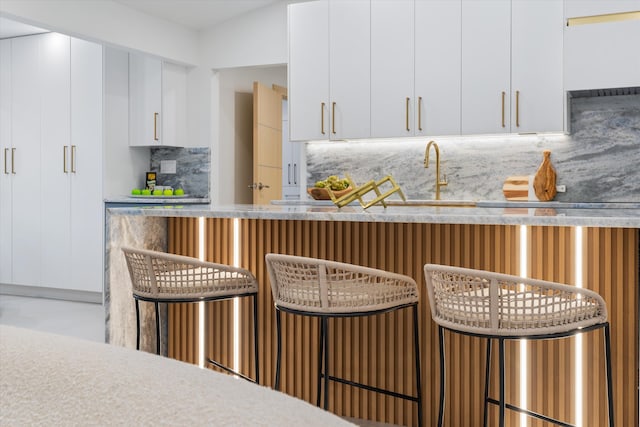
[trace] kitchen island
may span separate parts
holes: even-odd
[[[135,315],[129,281],[120,247],[126,245],[166,251],[248,268],[260,282],[259,313],[261,384],[272,385],[275,367],[275,316],[264,256],[270,252],[316,257],[380,268],[414,277],[420,288],[422,379],[426,425],[432,425],[437,415],[439,374],[437,329],[431,319],[422,270],[424,263],[437,263],[489,270],[584,286],[602,294],[607,302],[612,330],[613,371],[616,418],[618,425],[638,425],[638,271],[640,206],[630,205],[620,208],[599,205],[575,207],[560,204],[485,207],[412,206],[374,207],[364,210],[358,206],[279,205],[181,206],[114,208],[107,210],[106,285],[108,342],[135,347]],[[527,408],[575,423],[577,402],[582,399],[582,419],[604,426],[606,419],[605,383],[601,334],[586,334],[578,348],[576,339],[526,343],[526,357],[517,341],[507,346],[507,395],[518,405],[522,380],[526,382]],[[330,326],[333,348],[341,350],[329,361],[336,374],[413,395],[411,318],[401,311],[366,319],[336,319]],[[198,364],[203,354],[232,365],[237,355],[240,370],[253,376],[251,324],[251,309],[248,303],[218,302],[205,304],[201,321],[199,304],[171,305],[168,310],[168,333],[162,350],[170,357]],[[448,376],[446,419],[449,425],[470,425],[482,419],[485,344],[476,338],[454,335],[447,338]],[[283,391],[315,403],[318,327],[316,320],[284,315]],[[337,384],[331,384],[329,408],[338,414],[404,425],[416,424],[416,405]],[[153,349],[153,318],[146,313],[143,345]],[[576,373],[575,360],[581,354],[582,372]],[[511,425],[517,425],[519,415],[509,414]],[[200,329],[207,338],[204,348],[199,338]],[[578,378],[582,380],[583,390],[574,390]],[[498,411],[490,407],[490,420]],[[492,395],[498,393],[493,380]]]

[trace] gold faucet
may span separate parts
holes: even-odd
[[[436,200],[440,200],[440,186],[445,186],[448,184],[445,174],[444,179],[440,180],[440,153],[438,145],[432,140],[427,144],[425,152],[424,163],[424,167],[427,168],[429,167],[429,154],[431,146],[435,147],[436,159]]]

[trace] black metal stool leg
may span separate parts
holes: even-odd
[[[140,317],[139,304],[139,300],[135,298],[136,319],[136,349],[140,351]]]
[[[275,390],[279,390],[280,377],[281,361],[281,314],[280,310],[276,309],[276,315],[277,337],[277,349],[275,383]]]
[[[442,427],[443,425],[445,397],[446,367],[445,366],[445,353],[444,330],[440,325],[438,328],[439,338],[440,360],[440,400],[438,418],[438,426]]]
[[[328,404],[329,382],[329,358],[328,337],[329,335],[328,330],[327,317],[322,317],[323,326],[324,332],[324,409],[328,411]]]
[[[490,337],[485,341],[487,341],[486,359],[485,374],[485,380],[484,401],[484,405],[483,426],[487,427],[488,423],[488,417],[489,397],[490,375],[491,353],[492,341]]]
[[[609,427],[613,427],[615,418],[614,417],[614,410],[613,406],[614,402],[613,397],[613,383],[611,361],[611,351],[610,328],[609,323],[606,323],[604,330],[605,352],[605,358],[607,378],[608,405]]]
[[[320,317],[319,322],[319,331],[318,356],[317,381],[317,405],[319,408],[321,403],[322,383],[322,375],[323,361],[324,331],[324,323]]]
[[[253,297],[253,311],[254,333],[254,352],[255,374],[255,383],[259,384],[260,373],[259,368],[259,363],[258,328],[258,310],[257,293]]]
[[[498,339],[499,349],[499,373],[500,389],[499,393],[500,397],[499,404],[499,427],[505,427],[505,353],[505,346],[504,339]]]
[[[420,357],[419,342],[418,319],[418,309],[416,304],[413,308],[414,332],[415,361],[416,390],[417,394],[416,395],[417,399],[418,411],[417,410],[418,418],[418,426],[422,427],[423,423],[423,414],[422,403],[421,382]]]
[[[156,300],[155,304],[156,330],[156,354],[160,355],[160,343],[161,339],[160,334],[160,329],[159,308],[159,304]]]

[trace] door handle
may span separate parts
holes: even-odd
[[[64,145],[63,148],[63,173],[68,173],[67,164],[67,154],[68,146]]]
[[[294,164],[294,171],[293,173],[294,185],[297,185],[297,164]]]
[[[516,127],[519,127],[519,101],[520,93],[518,89],[516,92]]]
[[[419,131],[422,131],[421,118],[421,114],[422,97],[418,97],[418,127]]]
[[[288,163],[288,184],[291,184],[291,165],[292,164]]]
[[[254,190],[261,190],[264,188],[270,188],[270,186],[260,182],[258,183],[253,183],[249,185],[248,186],[249,189]]]
[[[410,131],[409,122],[409,110],[410,98],[408,97],[406,97],[406,115],[405,113],[406,119],[406,131]]]
[[[5,148],[4,151],[4,172],[5,174],[9,174],[7,166],[7,161],[9,148]]]
[[[332,102],[332,114],[331,121],[332,133],[335,134],[336,134],[335,127],[335,110],[336,102]]]
[[[503,129],[506,125],[505,124],[505,95],[506,95],[505,91],[502,91],[501,93],[502,107],[501,120],[502,118],[502,125]]]
[[[71,147],[71,171],[72,173],[76,173],[76,160],[75,162],[76,155],[75,157],[76,151],[76,147],[77,146],[73,145]]]
[[[15,167],[15,154],[16,148],[12,148],[11,159],[11,172],[12,174],[16,174]]]
[[[321,134],[323,135],[325,134],[324,125],[324,114],[325,104],[323,101],[321,104]]]

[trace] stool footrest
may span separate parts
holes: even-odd
[[[505,408],[516,411],[516,412],[523,413],[529,416],[563,427],[575,427],[575,425],[571,424],[551,418],[542,414],[519,407],[505,402]],[[487,398],[487,402],[493,404],[498,405],[501,403],[497,400],[492,398]]]
[[[238,376],[246,380],[255,383],[257,382],[255,380],[224,365],[218,362],[211,359],[212,358],[207,358],[208,363],[209,363],[225,371],[230,374]]]
[[[394,397],[412,401],[414,402],[418,402],[418,398],[416,397],[400,393],[372,386],[360,383],[329,375],[328,378],[329,380],[352,386],[358,387],[366,390],[376,392]],[[321,377],[324,378],[325,373],[320,373]]]

